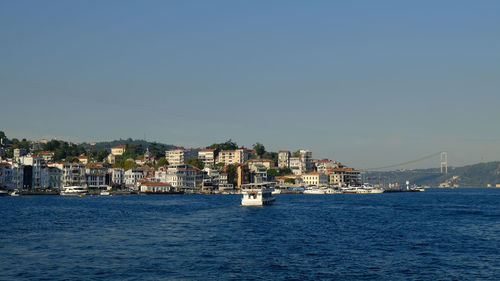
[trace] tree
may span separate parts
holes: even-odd
[[[267,175],[270,177],[275,177],[280,175],[276,169],[268,169],[267,171]]]
[[[225,165],[222,161],[221,163],[217,163],[215,166],[219,168],[221,168],[225,166]]]
[[[202,160],[197,158],[194,158],[194,157],[186,160],[185,163],[193,166],[196,167],[201,170],[202,169],[204,168],[204,164]]]
[[[237,174],[237,167],[235,164],[231,164],[227,166],[226,170],[228,178],[228,183],[233,185],[236,186]]]
[[[156,166],[157,170],[158,168],[166,165],[168,165],[168,162],[165,157],[160,157],[157,161]]]
[[[292,174],[292,170],[291,169],[287,167],[284,167],[280,169],[280,174],[281,176],[286,175]]]
[[[136,166],[134,161],[129,160],[125,160],[123,165],[123,169],[125,170],[129,170],[133,168],[135,168],[135,166]]]
[[[253,149],[256,151],[257,155],[261,158],[264,153],[266,152],[265,149],[264,145],[258,142],[253,145]]]
[[[230,139],[223,143],[215,143],[207,147],[207,149],[214,149],[218,151],[223,150],[234,150],[238,148],[238,145]]]
[[[296,151],[295,153],[294,151],[292,156],[295,157],[299,157],[300,155],[300,151]]]
[[[288,178],[283,182],[288,183],[295,184],[295,179],[291,178]]]

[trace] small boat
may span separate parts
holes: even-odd
[[[100,195],[103,196],[109,196],[110,194],[110,192],[108,191],[104,191],[104,190],[100,192]]]
[[[325,191],[316,187],[312,187],[310,188],[309,188],[303,191],[303,194],[318,194],[320,195],[325,194]]]
[[[274,187],[274,183],[270,182],[265,182],[261,183],[257,183],[249,184],[242,185],[241,190],[242,197],[241,204],[243,206],[262,206],[271,204],[275,201],[275,197],[272,194]]]
[[[9,195],[8,191],[4,190],[0,190],[0,196],[9,196]]]
[[[16,189],[14,190],[10,193],[10,196],[15,196],[15,197],[20,195],[19,190]]]

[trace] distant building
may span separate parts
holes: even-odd
[[[62,171],[62,185],[65,186],[84,186],[86,183],[86,174],[85,165],[82,163],[65,163],[61,165],[58,165]]]
[[[243,148],[239,148],[235,150],[223,150],[218,153],[217,158],[217,164],[222,163],[226,166],[232,164],[236,164],[243,163],[248,160],[249,151],[247,149]]]
[[[291,156],[290,151],[279,151],[278,156],[278,167],[283,168],[289,168],[290,166],[290,158]]]
[[[203,180],[203,173],[198,169],[190,165],[186,164],[174,164],[168,166],[167,173],[167,180],[166,182],[170,184],[174,187],[201,187]]]
[[[109,183],[109,177],[107,173],[107,168],[102,165],[103,164],[95,163],[90,163],[86,165],[86,181],[87,187],[91,189],[94,188],[106,188]]]
[[[88,163],[88,158],[85,154],[81,154],[81,155],[77,157],[80,162],[85,165]]]
[[[199,159],[204,163],[204,167],[213,167],[215,164],[215,149],[203,149],[199,151],[198,152],[198,159]]]
[[[249,168],[247,164],[239,164],[237,167],[237,187],[240,188],[243,184],[247,184],[250,183],[250,172]]]
[[[125,145],[120,145],[118,146],[112,147],[111,150],[111,154],[113,154],[115,156],[119,156],[123,155],[124,151],[125,153],[126,147]]]
[[[139,168],[133,168],[124,172],[124,183],[126,187],[132,188],[136,187],[136,184],[145,177],[145,171]]]
[[[147,181],[142,183],[141,182],[140,190],[141,192],[156,193],[163,193],[170,192],[174,190],[170,184],[162,182],[155,182]]]
[[[169,164],[177,165],[184,164],[186,159],[198,157],[197,156],[197,152],[195,150],[189,149],[180,148],[176,148],[171,150],[166,151],[165,157]]]
[[[28,152],[26,150],[18,148],[17,148],[13,150],[13,157],[16,158],[21,157],[27,155]]]
[[[251,159],[246,161],[246,162],[251,170],[253,167],[258,165],[263,166],[267,169],[270,169],[274,167],[274,163],[272,160],[268,159]]]
[[[327,169],[329,180],[329,184],[333,186],[339,187],[346,186],[357,186],[361,185],[361,175],[360,171],[350,168],[335,168],[331,169]]]
[[[39,153],[39,157],[40,157],[45,161],[53,161],[54,159],[54,157],[55,153],[51,151],[43,151]]]

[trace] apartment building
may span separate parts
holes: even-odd
[[[289,168],[290,166],[290,159],[291,155],[290,151],[279,151],[278,156],[278,167],[283,168]]]
[[[204,167],[213,167],[215,164],[216,157],[215,156],[215,149],[203,149],[199,151],[198,152],[198,159],[199,159],[204,163]]]
[[[243,163],[248,160],[248,157],[249,153],[247,149],[243,148],[239,148],[235,150],[223,150],[218,153],[217,158],[217,164],[220,163],[224,163],[224,165],[236,164]]]
[[[328,185],[328,177],[326,174],[319,172],[309,172],[309,173],[302,175],[302,179],[305,185],[310,186],[323,186]]]

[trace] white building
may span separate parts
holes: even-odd
[[[175,164],[173,165],[169,165],[167,171],[167,178],[166,182],[170,184],[174,187],[201,187],[203,180],[203,174],[196,168],[190,165],[186,164]]]
[[[108,183],[107,183],[106,179],[107,175],[107,168],[102,165],[103,164],[94,163],[90,163],[86,165],[86,183],[88,188],[106,188]]]
[[[141,184],[140,189],[141,192],[152,193],[164,193],[174,191],[173,187],[170,184],[162,182],[145,182]]]
[[[308,172],[313,170],[314,164],[312,160],[312,152],[308,150],[304,150],[302,148],[299,152],[300,158],[302,163],[304,163],[306,171]]]
[[[170,165],[171,164],[175,165],[184,164],[186,159],[198,157],[197,156],[197,154],[196,150],[180,148],[176,148],[171,150],[166,151],[165,157],[169,164]]]
[[[123,185],[124,183],[124,170],[120,168],[112,168],[114,169],[110,169],[111,175],[111,181],[110,185],[115,186]]]
[[[145,177],[145,171],[139,168],[134,168],[124,172],[124,180],[125,186],[129,187],[130,188],[135,187],[139,181]]]
[[[324,186],[328,185],[328,177],[326,174],[318,172],[312,172],[302,175],[302,179],[305,185],[310,186]]]
[[[290,167],[290,158],[291,156],[290,151],[279,151],[278,156],[278,167],[283,168],[288,167],[286,168]]]
[[[306,169],[305,163],[302,162],[300,157],[291,157],[290,160],[290,165],[289,167],[294,175],[300,175],[304,173],[305,173]]]
[[[63,187],[70,186],[83,186],[86,184],[85,165],[81,163],[63,163],[65,164],[61,164],[55,165],[62,170],[62,185]]]
[[[198,152],[198,159],[199,159],[204,163],[204,167],[213,167],[215,164],[215,149],[203,149],[199,151]]]
[[[125,153],[126,147],[125,145],[120,145],[118,146],[112,147],[111,150],[111,154],[113,154],[115,156],[119,156],[123,155],[124,151]]]

